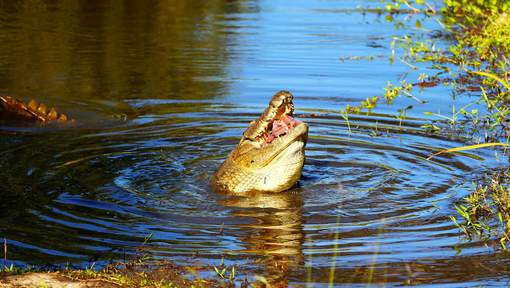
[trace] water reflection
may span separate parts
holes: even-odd
[[[289,270],[294,269],[303,265],[303,254],[302,247],[304,236],[302,228],[303,222],[302,208],[303,204],[302,198],[298,189],[293,189],[282,193],[272,194],[257,194],[244,197],[233,197],[220,201],[220,204],[232,208],[237,208],[231,214],[236,217],[246,217],[254,222],[249,224],[237,224],[239,228],[247,231],[246,235],[242,240],[245,246],[242,252],[264,256],[259,264],[265,268],[263,273],[267,280],[273,283],[287,284],[289,274]]]
[[[185,1],[163,0],[146,3],[138,1],[49,1],[27,0],[23,1],[5,1],[0,7],[0,40],[5,44],[0,46],[0,92],[25,97],[51,98],[53,102],[68,101],[83,106],[83,101],[100,100],[115,100],[129,98],[195,98],[206,99],[227,93],[226,70],[231,54],[230,46],[235,45],[235,31],[225,29],[224,25],[219,25],[215,19],[247,9],[242,1]]]

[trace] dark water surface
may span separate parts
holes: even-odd
[[[453,204],[469,192],[471,179],[479,173],[501,165],[491,151],[478,151],[460,155],[441,155],[429,161],[425,158],[439,149],[464,145],[460,138],[427,134],[421,127],[426,109],[409,98],[394,106],[377,108],[377,116],[351,116],[348,123],[336,112],[344,106],[381,93],[388,80],[395,81],[409,68],[403,63],[388,63],[390,36],[415,31],[397,30],[380,15],[360,11],[355,8],[379,5],[377,1],[49,1],[0,1],[0,93],[27,99],[34,97],[69,113],[78,122],[72,126],[23,126],[2,122],[0,129],[0,237],[6,237],[11,261],[41,265],[71,262],[82,265],[122,258],[139,246],[147,235],[154,234],[147,245],[155,257],[184,263],[197,262],[218,265],[221,259],[251,275],[262,275],[269,281],[284,280],[291,284],[327,286],[331,278],[336,283],[438,284],[455,283],[451,286],[508,285],[509,257],[476,241],[467,243],[448,216],[456,213]],[[272,95],[281,88],[293,91],[298,115],[311,126],[306,164],[298,187],[285,193],[244,198],[226,197],[212,192],[207,181],[238,140],[247,123],[259,115]],[[453,109],[445,88],[436,88],[419,95],[436,111],[447,115]],[[417,106],[407,114],[414,120],[398,121],[395,111],[409,105]],[[373,56],[373,60],[341,61],[348,56]],[[433,29],[438,25],[432,20],[424,24]]]

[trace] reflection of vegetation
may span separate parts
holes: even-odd
[[[382,98],[389,105],[402,96],[413,98],[421,104],[426,104],[414,95],[415,86],[424,89],[442,84],[451,87],[453,98],[467,92],[476,96],[474,101],[458,110],[453,109],[451,117],[430,112],[425,114],[438,117],[451,127],[458,130],[462,129],[469,137],[483,136],[480,142],[508,141],[510,136],[508,123],[510,91],[509,76],[510,61],[508,57],[510,53],[510,2],[502,0],[479,1],[461,0],[445,0],[441,13],[440,23],[444,30],[433,37],[427,34],[409,35],[393,38],[391,60],[398,59],[413,70],[420,70],[419,63],[424,63],[432,66],[428,73],[421,73],[412,85],[404,79],[398,84],[388,83],[383,96],[370,98],[356,106],[348,106],[343,113],[359,113],[365,109],[369,114]],[[502,174],[496,174],[490,177],[489,184],[482,184],[456,208],[463,219],[461,224],[452,215],[452,219],[470,239],[473,234],[488,239],[492,236],[496,236],[504,249],[510,238],[510,183],[508,170]],[[435,17],[436,10],[424,0],[388,0],[386,6],[388,14],[387,20],[394,21],[398,28],[411,22],[419,29],[423,28],[420,20],[407,16],[404,21],[398,20],[399,8],[411,9],[416,16],[427,17]],[[508,146],[504,143],[493,143],[462,147],[441,152],[458,151],[495,145]],[[433,124],[421,126],[428,132],[437,133],[441,128]],[[446,49],[437,44],[437,35],[443,41],[445,37],[452,42]],[[483,106],[483,111],[468,108],[474,105]],[[399,112],[399,118],[406,117]]]
[[[27,97],[53,97],[85,100],[96,99],[143,98],[208,98],[220,95],[226,87],[220,79],[225,77],[225,66],[230,56],[228,46],[232,41],[232,33],[225,31],[224,26],[215,24],[210,19],[221,18],[226,14],[239,12],[242,7],[241,3],[220,0],[210,1],[183,1],[165,0],[153,1],[150,5],[137,1],[89,1],[81,3],[66,0],[54,1],[25,0],[4,2],[0,7],[0,15],[7,17],[0,24],[0,38],[3,44],[0,48],[0,90],[4,93]]]

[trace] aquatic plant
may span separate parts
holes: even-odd
[[[386,20],[394,22],[396,28],[405,27],[412,25],[417,29],[426,32],[392,38],[390,61],[400,61],[416,72],[424,71],[415,79],[403,79],[398,83],[388,82],[382,95],[369,98],[357,105],[344,108],[341,112],[343,118],[348,120],[348,114],[371,113],[381,100],[391,105],[401,97],[413,98],[420,104],[427,104],[416,96],[416,88],[425,89],[439,85],[450,86],[452,101],[460,95],[467,93],[475,100],[459,109],[453,107],[450,115],[428,112],[424,114],[438,118],[443,127],[435,121],[421,126],[428,133],[440,133],[443,128],[462,133],[468,138],[474,139],[475,144],[440,151],[434,155],[493,146],[504,146],[506,151],[510,138],[509,116],[510,112],[510,83],[509,79],[510,63],[510,2],[503,0],[444,0],[442,9],[436,9],[425,0],[383,0],[387,13]],[[452,220],[470,240],[474,236],[484,240],[497,239],[504,250],[510,240],[510,174],[507,170],[488,175],[477,183],[473,192],[455,206],[459,217],[451,216]],[[430,31],[422,28],[422,19],[432,17],[443,27],[441,31]],[[398,110],[397,118],[401,120],[405,117],[405,112],[414,106]],[[446,47],[439,45],[438,41],[450,43]],[[408,10],[405,17],[397,17],[404,14],[399,12]],[[483,109],[469,108],[472,106],[484,107]]]
[[[489,241],[492,237],[496,239],[504,250],[507,250],[507,245],[510,241],[510,169],[485,177],[488,179],[476,185],[473,193],[464,198],[456,207],[456,208],[463,221],[459,221],[456,216],[449,216],[452,220],[461,230],[468,239],[472,239],[475,236],[482,240]]]
[[[466,92],[477,93],[474,101],[467,106],[476,104],[485,106],[488,113],[480,114],[480,110],[466,107],[452,111],[452,117],[429,112],[426,114],[449,120],[445,123],[454,128],[459,129],[459,124],[470,124],[471,129],[464,131],[468,134],[483,130],[481,142],[488,142],[508,138],[508,117],[510,109],[507,105],[510,99],[508,74],[510,63],[508,57],[510,50],[510,20],[508,16],[510,6],[507,1],[494,0],[488,1],[445,0],[440,17],[436,16],[436,9],[426,1],[420,0],[412,1],[400,0],[384,1],[389,16],[387,20],[395,22],[396,28],[412,24],[418,28],[422,27],[421,21],[412,17],[434,17],[442,26],[444,30],[412,35],[406,35],[399,37],[393,37],[390,45],[391,51],[390,60],[404,63],[414,70],[426,70],[415,79],[403,79],[398,84],[390,82],[384,88],[384,95],[368,98],[359,105],[346,107],[342,113],[352,113],[371,112],[382,99],[388,104],[392,104],[398,97],[409,97],[421,104],[427,103],[416,97],[415,88],[424,89],[442,84],[451,88],[453,99]],[[404,6],[414,12],[402,19],[395,17]],[[428,124],[422,127],[428,132],[437,132],[438,125]],[[441,48],[436,42],[447,39],[450,44],[447,48]],[[420,68],[419,63],[429,64],[428,68]],[[397,116],[402,118],[402,112]]]

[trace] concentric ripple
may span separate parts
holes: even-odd
[[[1,167],[11,167],[1,171],[2,191],[7,191],[2,202],[2,231],[7,237],[16,260],[39,264],[67,262],[84,263],[122,258],[131,253],[150,235],[149,250],[154,257],[178,260],[197,259],[206,263],[222,257],[276,279],[284,277],[296,282],[305,281],[306,267],[313,266],[313,276],[327,272],[335,261],[338,272],[336,282],[355,282],[364,278],[359,275],[345,278],[346,271],[372,271],[372,277],[399,277],[413,265],[435,266],[437,262],[455,261],[460,232],[449,219],[453,201],[467,192],[465,182],[477,158],[442,156],[426,161],[426,157],[441,147],[461,145],[453,140],[431,137],[415,128],[417,122],[400,123],[389,118],[351,118],[349,126],[340,116],[299,114],[311,126],[306,164],[298,187],[283,193],[258,195],[246,198],[217,195],[208,186],[209,178],[235,144],[249,121],[257,116],[258,106],[248,110],[231,107],[218,112],[214,103],[204,106],[199,113],[182,113],[175,103],[156,103],[143,100],[131,103],[135,108],[156,111],[150,116],[102,129],[56,129],[42,133],[26,132],[16,136],[23,144],[2,153]],[[479,245],[465,245],[462,255],[469,261],[487,249]],[[269,269],[275,262],[286,268],[276,272]],[[312,281],[326,281],[320,277]]]

